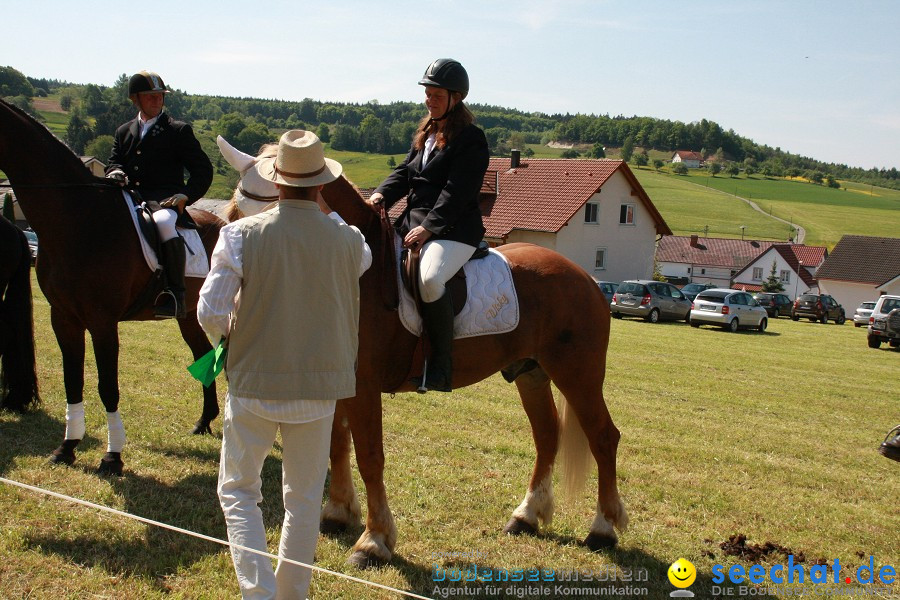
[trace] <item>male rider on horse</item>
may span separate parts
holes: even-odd
[[[150,208],[159,231],[162,244],[162,262],[166,279],[166,289],[157,299],[155,310],[157,318],[185,318],[185,246],[175,227],[196,227],[185,208],[203,196],[212,182],[213,170],[210,160],[202,149],[189,124],[174,120],[164,111],[164,95],[170,92],[159,75],[149,71],[141,71],[130,78],[128,86],[129,97],[139,112],[135,119],[120,126],[116,132],[112,151],[106,171],[107,177],[127,182],[132,189],[137,192]],[[188,181],[184,181],[184,170],[189,172]]]

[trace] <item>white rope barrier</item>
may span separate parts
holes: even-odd
[[[232,548],[285,562],[345,579],[372,587],[383,589],[400,595],[423,600],[433,600],[430,598],[351,576],[284,557],[280,557],[266,552],[232,543],[216,538],[146,518],[116,509],[61,494],[30,485],[0,477],[0,482],[38,493],[79,504],[91,508],[111,513],[141,522],[198,538]]]

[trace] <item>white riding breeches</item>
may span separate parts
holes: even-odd
[[[437,301],[444,295],[446,282],[458,272],[476,251],[475,247],[459,242],[438,239],[427,241],[422,249],[420,258],[419,281],[421,295],[424,302],[428,303]]]
[[[175,238],[177,236],[176,225],[178,214],[176,210],[168,208],[164,208],[153,213],[153,218],[159,232],[161,242],[165,242]]]

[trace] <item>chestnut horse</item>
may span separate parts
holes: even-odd
[[[90,332],[97,365],[99,396],[107,412],[117,412],[119,401],[118,370],[118,322],[126,320],[152,320],[154,316],[150,291],[156,277],[146,264],[121,188],[91,174],[78,157],[46,128],[24,112],[0,100],[0,169],[8,176],[21,207],[40,240],[40,255],[36,268],[38,282],[51,307],[51,323],[62,353],[67,404],[82,403],[84,382],[85,331]],[[182,336],[197,360],[212,347],[196,320],[196,304],[202,279],[187,278],[188,318],[177,320]],[[210,255],[223,222],[210,212],[189,209],[198,226],[206,252]],[[203,390],[203,409],[193,433],[209,433],[211,423],[219,413],[215,384]],[[77,440],[65,440],[50,458],[55,462],[69,464],[74,463]],[[121,473],[122,463],[119,453],[108,453],[100,463],[100,473]]]
[[[31,254],[24,233],[6,219],[0,216],[0,408],[23,412],[37,406],[40,401],[36,371],[31,283]]]
[[[628,519],[616,487],[616,456],[619,434],[606,408],[602,393],[610,323],[609,307],[593,279],[579,267],[554,251],[527,244],[512,244],[498,248],[510,262],[520,305],[520,324],[510,333],[455,340],[453,351],[453,388],[468,386],[502,370],[509,381],[514,379],[532,429],[538,455],[525,498],[503,530],[510,534],[536,533],[541,523],[549,523],[553,513],[552,470],[558,449],[562,446],[563,480],[571,493],[582,483],[592,453],[599,469],[597,512],[584,543],[592,550],[613,546],[617,540],[614,527],[624,531]],[[363,232],[373,252],[373,266],[361,278],[360,338],[356,397],[338,402],[332,432],[330,488],[322,516],[322,530],[329,533],[359,524],[360,508],[351,478],[350,463],[351,432],[360,471],[367,490],[368,513],[365,531],[355,544],[349,563],[361,567],[390,561],[397,536],[383,481],[382,393],[416,389],[407,380],[418,340],[401,325],[396,309],[397,287],[394,267],[393,232],[384,214],[380,219],[364,202],[358,190],[343,176],[323,189],[322,195],[335,211]],[[551,390],[551,380],[565,396],[561,423]],[[237,167],[246,179],[255,159],[244,154]],[[239,218],[238,200],[232,200],[229,213]],[[275,195],[273,186],[256,190],[256,194]],[[261,210],[265,202],[245,203],[249,208]],[[219,140],[224,155],[235,153]]]

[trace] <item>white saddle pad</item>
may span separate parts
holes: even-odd
[[[464,308],[454,319],[454,338],[462,338],[505,333],[515,329],[519,321],[519,305],[510,267],[506,257],[491,248],[487,257],[467,262],[464,267],[467,286],[467,300]],[[396,244],[398,262],[397,275],[400,294],[399,316],[405,328],[416,336],[420,336],[422,331],[422,319],[415,306],[414,299],[402,283],[399,261],[400,251],[400,239],[397,235]]]
[[[209,272],[209,261],[198,231],[194,229],[184,229],[179,227],[175,230],[184,240],[186,248],[186,258],[185,273],[186,277],[192,277],[205,278]],[[148,266],[153,272],[159,268],[159,260],[154,251],[147,242],[141,232],[137,210],[134,206],[129,193],[123,190],[123,195],[139,239],[144,256]]]

